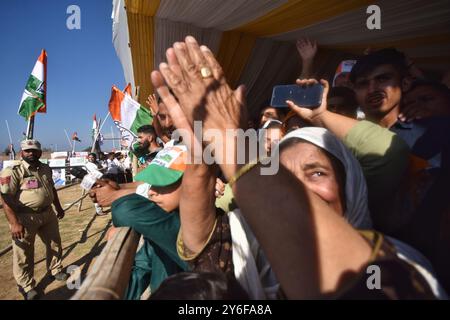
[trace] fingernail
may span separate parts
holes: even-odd
[[[163,63],[160,63],[159,67],[161,68],[159,69],[168,68],[168,64],[164,62],[162,62]]]
[[[209,52],[210,51],[209,48],[203,45],[201,47],[200,45],[200,50],[203,51]]]
[[[187,36],[186,38],[186,42],[196,43],[194,42],[196,42],[195,38],[191,36]]]

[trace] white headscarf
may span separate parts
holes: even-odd
[[[327,151],[339,160],[343,165],[345,172],[345,186],[346,208],[344,216],[351,225],[358,229],[370,229],[372,224],[368,207],[368,196],[365,178],[359,163],[352,154],[337,137],[327,130],[323,128],[313,127],[306,127],[292,131],[281,140],[279,147],[288,141],[295,138],[301,139],[309,142]]]

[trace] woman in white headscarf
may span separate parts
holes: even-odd
[[[305,127],[291,132],[284,137],[279,145],[280,163],[295,175],[304,184],[306,188],[315,193],[329,204],[336,212],[342,215],[355,229],[373,229],[368,208],[367,188],[364,176],[358,161],[337,137],[326,129],[315,127]],[[448,299],[447,295],[436,279],[431,264],[420,252],[406,244],[392,237],[384,236],[395,248],[397,257],[413,266],[427,281],[435,296],[442,299]]]
[[[312,127],[305,127],[291,132],[284,137],[280,143],[280,161],[285,166],[313,192],[320,196],[338,211],[354,227],[358,229],[368,229],[372,227],[367,201],[367,188],[364,176],[360,165],[356,159],[337,137],[324,128]]]

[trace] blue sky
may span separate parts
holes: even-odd
[[[26,130],[26,122],[17,112],[25,84],[43,47],[48,53],[47,86],[47,113],[36,116],[34,137],[42,142],[44,147],[57,147],[59,151],[70,149],[63,129],[68,131],[70,136],[75,130],[82,141],[77,150],[91,145],[92,116],[95,112],[98,118],[104,118],[108,111],[108,104],[112,84],[118,85],[122,89],[125,85],[122,67],[112,44],[112,0],[15,0],[2,3],[0,14],[0,28],[1,32],[0,51],[0,86],[3,90],[0,96],[0,153],[10,144],[5,120],[8,120],[15,148],[19,149],[19,141]],[[67,7],[74,4],[81,8],[81,30],[69,30],[66,26],[66,20],[70,15],[66,13]],[[108,120],[101,132],[111,135],[112,120]],[[108,141],[102,146],[106,150],[112,149],[112,142]],[[114,134],[118,136],[118,131],[113,127]]]

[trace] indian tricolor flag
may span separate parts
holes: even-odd
[[[137,129],[144,125],[152,124],[152,117],[149,110],[141,105],[131,97],[130,92],[131,92],[129,83],[123,92],[115,86],[112,87],[111,97],[109,103],[109,110],[113,120],[120,130],[122,134],[122,138],[128,142],[128,147],[133,142],[133,138],[137,136]]]
[[[22,116],[27,120],[37,112],[42,113],[46,113],[46,95],[47,53],[43,49],[34,67],[26,85],[22,98],[18,112],[18,114]]]

